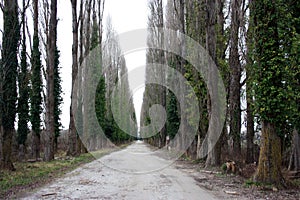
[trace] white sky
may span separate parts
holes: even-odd
[[[58,15],[59,19],[58,28],[58,46],[61,53],[60,63],[62,68],[61,72],[62,80],[62,86],[64,94],[63,98],[64,100],[62,107],[62,114],[61,118],[64,129],[67,129],[69,125],[69,117],[71,85],[71,78],[72,56],[71,52],[72,40],[72,22],[71,3],[67,0],[58,0]],[[105,0],[104,19],[105,20],[109,14],[111,18],[113,27],[119,34],[136,29],[145,28],[147,27],[148,10],[148,0]],[[145,66],[145,51],[141,50],[125,55],[126,62],[129,74],[129,79],[134,79],[130,75],[130,71],[136,67]],[[139,89],[135,88],[131,88],[133,92],[134,103],[136,111],[138,122],[139,123],[144,87],[140,87]],[[107,25],[105,21],[103,26]]]

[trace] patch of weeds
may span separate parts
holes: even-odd
[[[262,183],[254,181],[251,179],[247,179],[244,184],[246,187],[250,187],[254,186],[259,187],[263,185]]]
[[[300,179],[295,179],[290,181],[293,186],[300,189]]]
[[[95,158],[97,159],[100,158],[109,153],[119,150],[119,148],[113,148],[115,149],[103,150],[99,150],[91,152],[91,155]]]
[[[224,178],[227,177],[227,174],[219,172],[220,173],[216,173],[215,176],[220,178]]]
[[[252,186],[259,188],[257,189],[266,190],[274,190],[276,187],[272,184],[267,184],[255,181],[251,180],[253,179],[249,179],[247,180],[246,180],[244,184],[246,188],[247,187],[254,187]]]
[[[185,154],[184,154],[179,158],[186,161],[190,161],[191,159]]]
[[[222,172],[226,172],[227,171],[227,167],[226,163],[223,163],[221,167]]]
[[[194,164],[200,164],[205,162],[205,160],[203,159],[196,159],[191,162]]]

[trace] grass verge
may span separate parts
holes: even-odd
[[[21,163],[14,163],[16,171],[0,171],[0,199],[9,198],[7,197],[12,196],[17,193],[32,189],[43,185],[51,181],[76,168],[81,165],[95,160],[95,158],[89,153],[83,154],[78,157],[67,159],[65,157],[61,157],[57,159],[50,162]],[[105,149],[97,152],[98,157],[105,155],[113,151],[110,149]]]

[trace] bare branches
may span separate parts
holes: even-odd
[[[104,10],[105,4],[105,0],[99,0],[98,3],[98,18],[99,34],[99,38],[100,44],[102,40],[103,28],[103,20]],[[102,1],[102,5],[101,7],[101,3]]]
[[[23,16],[28,8],[30,7],[30,0],[27,0],[27,4],[24,0],[23,2],[23,6],[22,11],[20,11],[21,16]]]
[[[27,20],[26,23],[26,28],[27,34],[29,38],[29,42],[31,51],[32,53],[32,44],[31,35],[28,25]]]
[[[0,2],[0,7],[2,11],[3,12],[4,12],[4,8],[3,1]]]

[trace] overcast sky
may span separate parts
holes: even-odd
[[[67,129],[69,125],[69,112],[70,104],[71,82],[71,75],[72,57],[71,53],[72,39],[72,21],[71,4],[69,0],[58,0],[58,16],[59,20],[58,27],[58,46],[61,53],[61,57],[60,61],[62,69],[61,74],[63,82],[62,86],[64,94],[64,102],[62,106],[62,123],[65,129]],[[112,24],[114,28],[119,34],[136,29],[145,28],[147,27],[148,10],[148,0],[105,0],[105,7],[104,20],[110,15],[112,20]],[[129,79],[135,78],[130,76],[130,71],[136,67],[145,66],[145,51],[141,50],[125,55],[126,62],[129,74]],[[144,89],[145,88],[141,87],[139,89],[135,88],[130,88],[134,91],[133,96],[138,121],[139,120],[141,104],[142,104],[142,97]],[[104,21],[104,27],[107,23]]]

